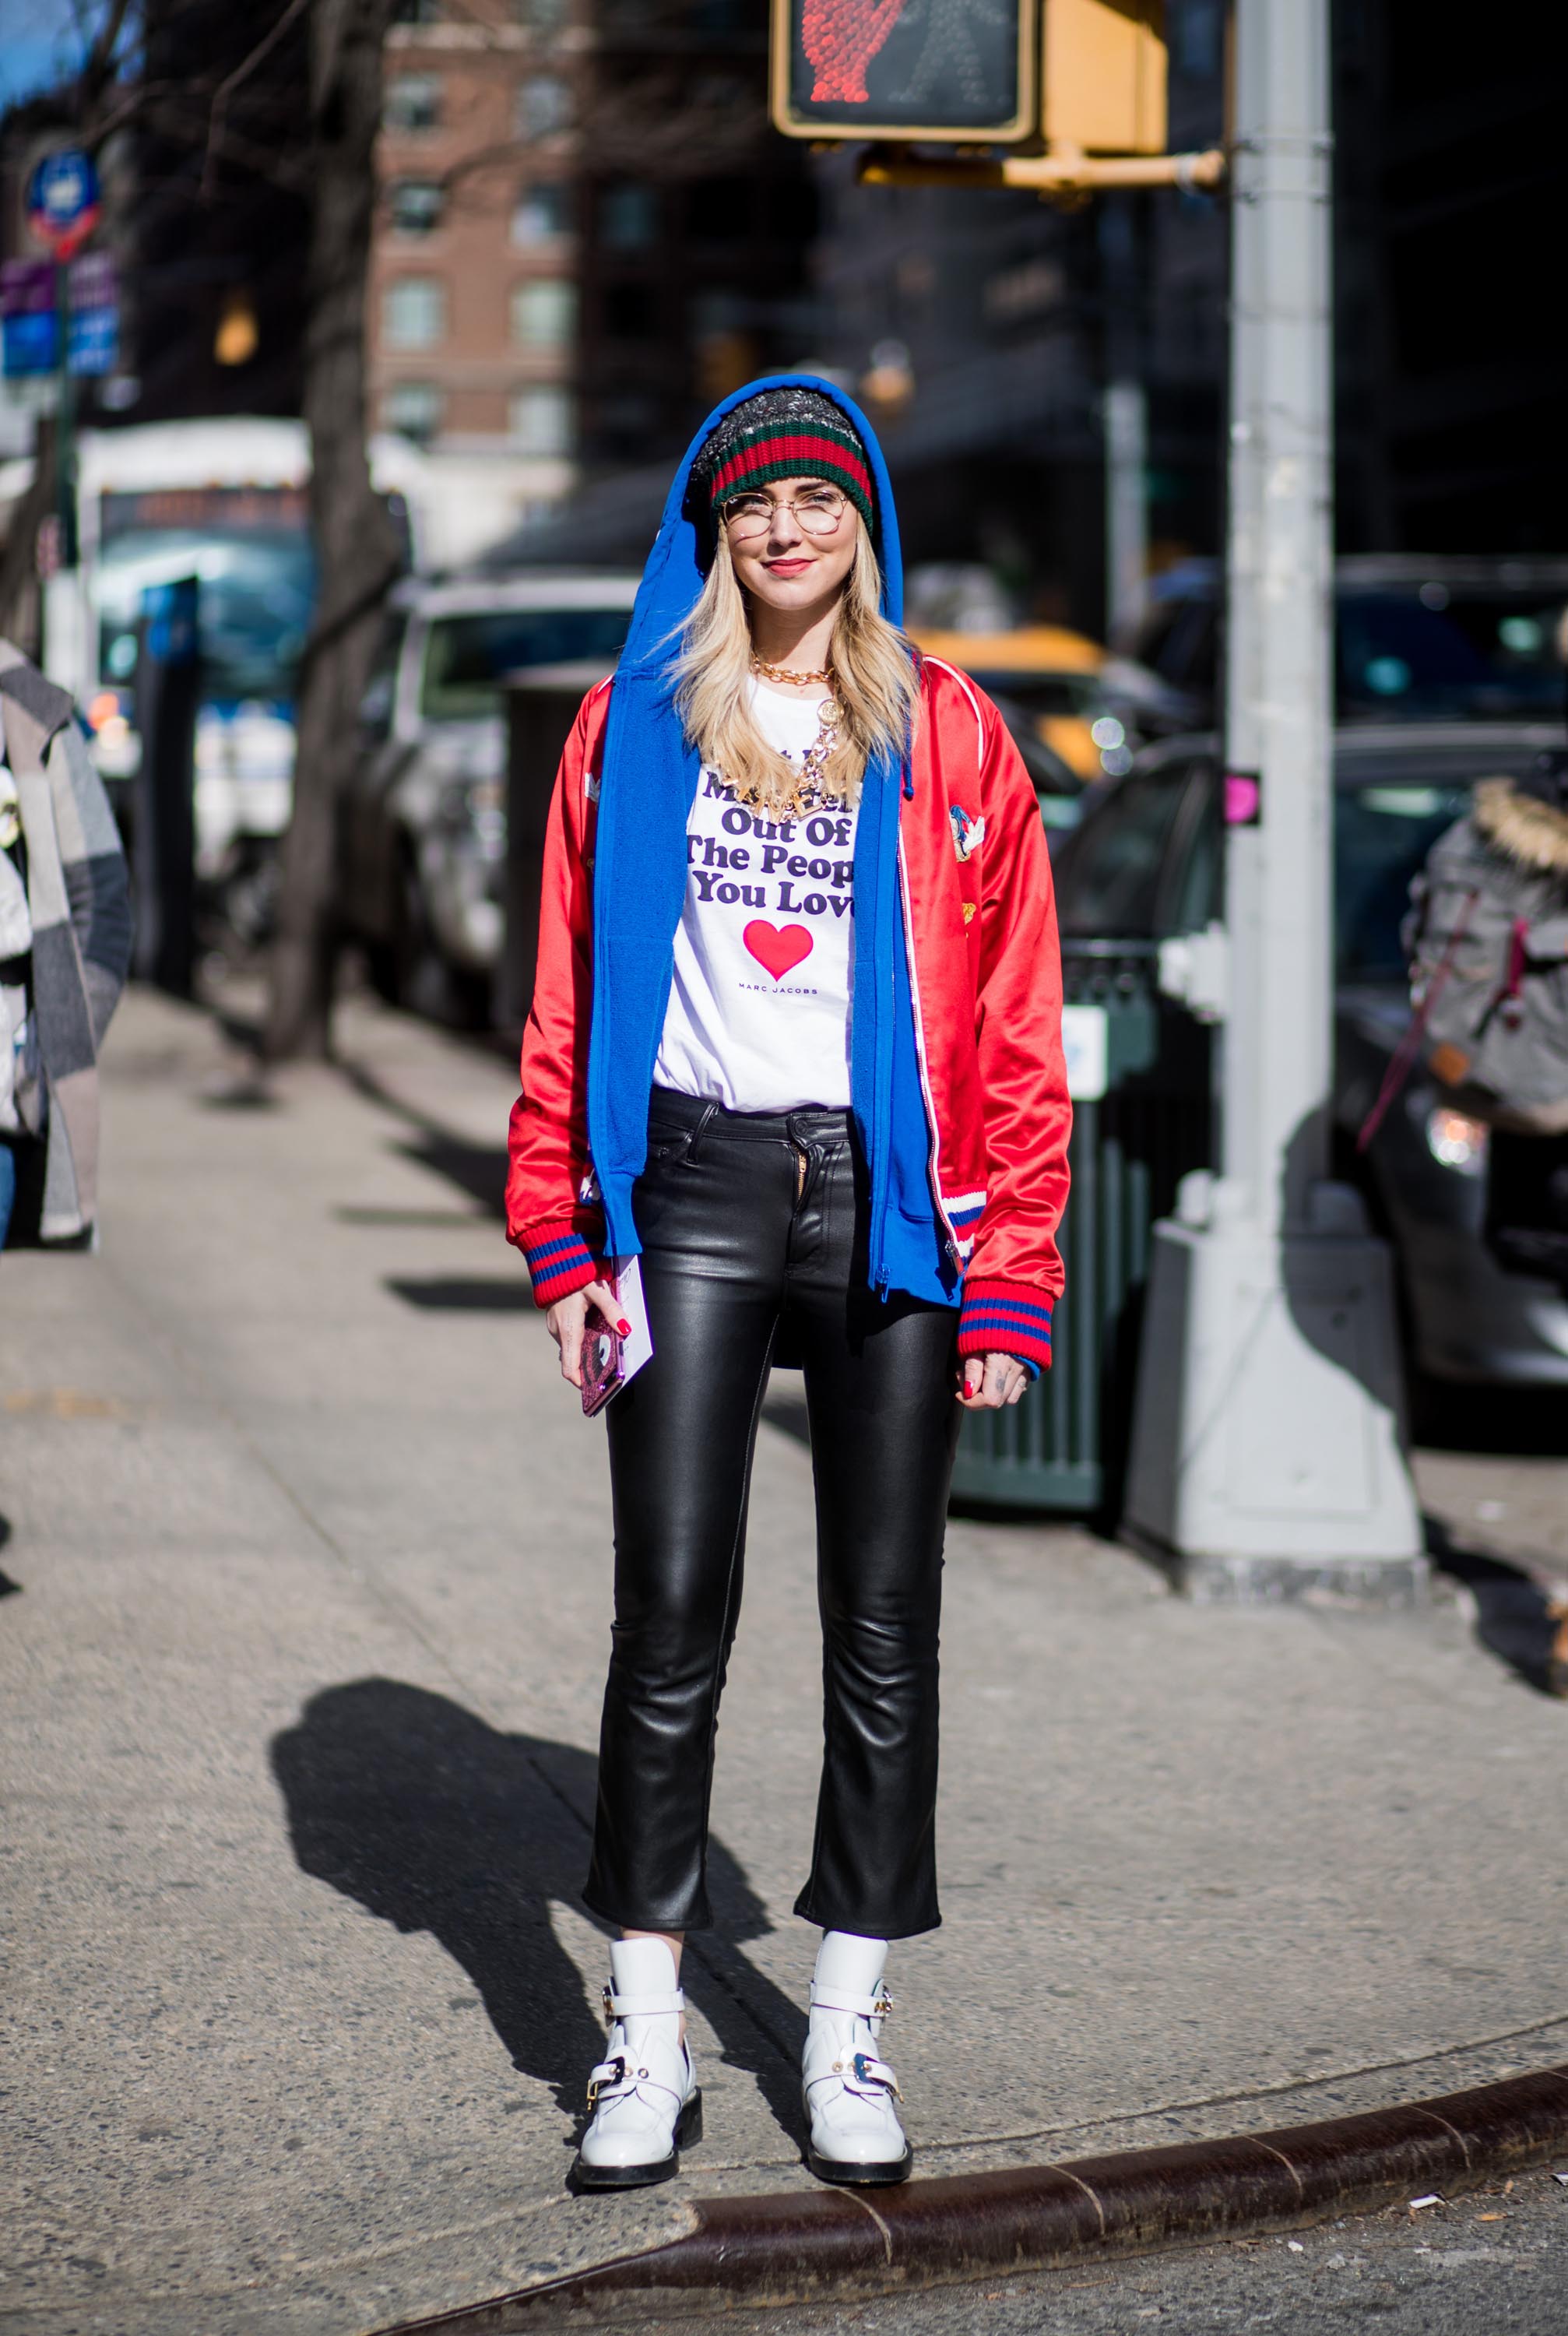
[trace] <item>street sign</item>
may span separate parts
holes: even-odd
[[[0,264],[0,339],[5,375],[8,378],[53,373],[56,363],[55,268],[49,260],[13,259]]]
[[[818,139],[888,139],[995,143],[1017,142],[1036,133],[1038,0],[773,0],[772,119],[785,135]]]
[[[70,259],[91,235],[101,215],[97,170],[91,156],[79,148],[62,148],[42,158],[28,179],[24,206],[30,230],[57,258]]]
[[[0,334],[3,337],[3,368],[6,378],[54,373],[59,364],[58,268],[51,260],[13,260],[0,264]],[[119,354],[119,295],[114,262],[107,254],[89,254],[69,268],[68,371],[74,376],[102,376],[114,371]]]
[[[79,377],[103,376],[114,372],[119,354],[119,314],[117,307],[73,307],[68,321],[69,373]]]

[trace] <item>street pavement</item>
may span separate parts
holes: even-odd
[[[1568,2329],[1568,2190],[1549,2168],[1415,2211],[1404,2205],[1379,2215],[1335,2221],[1288,2236],[1267,2235],[1125,2261],[1085,2263],[1048,2273],[934,2288],[916,2296],[769,2314],[758,2336],[1339,2336],[1366,2325],[1381,2336],[1564,2336]],[[690,2336],[692,2322],[672,2318],[645,2321],[637,2336]]]
[[[141,994],[122,1010],[105,1059],[104,1237],[98,1255],[0,1258],[0,1674],[6,1732],[3,2336],[336,2336],[458,2305],[679,2232],[692,2196],[804,2185],[794,2069],[814,1935],[789,1914],[810,1847],[821,1726],[809,1467],[794,1379],[778,1376],[758,1444],[743,1623],[720,1734],[712,1880],[721,1923],[687,1958],[709,2137],[662,2191],[579,2201],[564,2191],[587,2069],[601,2049],[602,1938],[579,1908],[609,1613],[609,1507],[601,1428],[579,1417],[496,1215],[511,1073],[495,1056],[358,999],[343,1013],[339,1062],[257,1082],[211,1017]],[[943,1930],[894,1952],[889,2032],[922,2173],[950,2173],[1280,2124],[1425,2096],[1568,2058],[1568,1874],[1561,1852],[1568,1708],[1538,1691],[1549,1582],[1568,1576],[1568,1463],[1455,1448],[1418,1464],[1450,1568],[1426,1613],[1194,1609],[1131,1554],[1075,1526],[953,1522],[944,1636]]]

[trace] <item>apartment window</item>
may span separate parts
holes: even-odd
[[[404,277],[392,281],[385,289],[383,309],[383,339],[385,346],[395,349],[421,349],[439,345],[445,333],[445,287],[438,277]]]
[[[570,85],[557,74],[540,74],[528,77],[519,84],[516,104],[517,134],[525,141],[547,137],[566,129],[572,114]]]
[[[541,278],[515,287],[511,297],[511,323],[512,341],[520,347],[558,350],[570,345],[574,336],[578,309],[577,285],[562,278]]]
[[[567,390],[550,385],[531,385],[514,393],[510,402],[510,427],[511,441],[520,453],[541,456],[560,456],[570,453],[573,437],[572,401]]]
[[[392,226],[398,234],[419,237],[428,235],[439,228],[444,209],[444,190],[438,182],[412,179],[402,179],[393,181],[389,189],[389,210]]]
[[[512,244],[524,248],[559,238],[570,232],[570,214],[568,189],[558,183],[534,183],[520,190],[512,214],[511,232]]]
[[[422,444],[428,443],[440,429],[443,409],[443,393],[433,384],[408,381],[391,384],[383,398],[381,409],[383,426]]]
[[[599,202],[600,239],[609,248],[623,250],[645,248],[656,240],[658,229],[658,207],[656,190],[646,183],[628,180],[609,186],[602,191]]]
[[[513,0],[514,15],[520,24],[537,31],[549,32],[560,28],[567,21],[569,15],[569,0]]]
[[[431,73],[396,74],[388,81],[384,107],[384,125],[391,131],[408,133],[433,131],[440,125],[443,90],[440,77]]]

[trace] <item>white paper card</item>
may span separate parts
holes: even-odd
[[[652,1357],[653,1346],[640,1277],[639,1259],[635,1255],[612,1261],[612,1276],[624,1319],[631,1325],[629,1333],[622,1338],[622,1383],[623,1387]]]

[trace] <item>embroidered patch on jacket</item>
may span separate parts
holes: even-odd
[[[983,842],[985,832],[984,816],[973,817],[958,805],[952,805],[950,810],[957,857],[960,864],[966,862]]]

